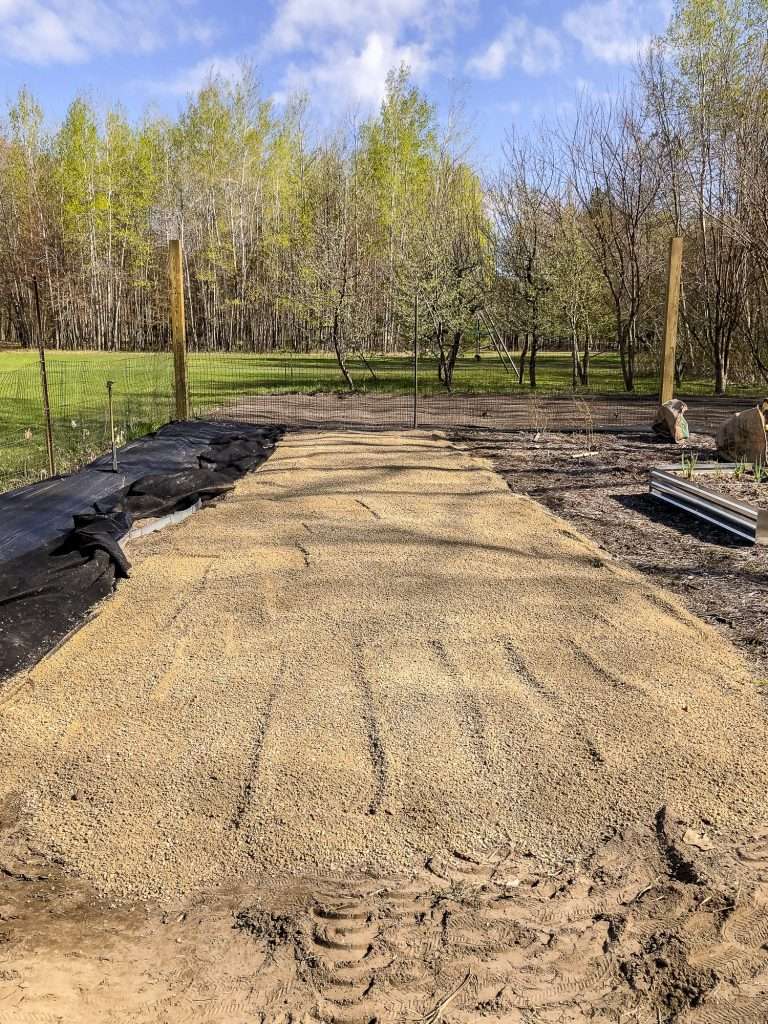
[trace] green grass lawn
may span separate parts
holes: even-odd
[[[106,380],[114,380],[115,423],[120,444],[155,428],[173,416],[171,354],[72,352],[48,352],[46,357],[58,472],[67,471],[105,450],[109,442]],[[189,354],[189,381],[192,412],[198,416],[237,397],[249,395],[346,391],[335,357],[326,353],[222,354]],[[5,489],[45,475],[47,466],[38,357],[35,351],[0,351],[0,488]],[[351,357],[348,365],[357,390],[362,393],[403,394],[412,389],[412,360],[408,354],[368,358]],[[478,362],[470,349],[456,365],[453,386],[454,393],[531,393],[527,385],[519,386],[515,375],[505,370],[495,353],[486,351]],[[538,362],[538,390],[543,393],[571,390],[571,356],[565,352],[542,352]],[[618,357],[615,353],[599,353],[592,358],[590,391],[621,392],[623,388]],[[421,357],[419,367],[420,393],[446,393],[438,380],[436,359]],[[638,379],[637,391],[652,394],[657,388],[655,375]],[[684,390],[712,390],[708,382],[696,381]]]
[[[87,353],[47,353],[46,360],[57,472],[66,472],[102,453],[109,444],[106,380],[115,380],[115,421],[119,440],[123,442],[155,428],[172,415],[171,384],[172,365],[169,355],[103,354]],[[0,352],[0,489],[7,489],[47,475],[47,459],[38,357],[35,352]]]

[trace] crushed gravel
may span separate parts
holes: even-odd
[[[651,821],[661,804],[672,804],[692,826],[720,838],[760,822],[768,779],[765,759],[744,754],[766,749],[766,709],[738,652],[672,597],[616,561],[526,496],[515,496],[489,465],[428,434],[289,434],[269,463],[240,482],[231,498],[131,547],[133,575],[74,638],[0,696],[0,800],[17,800],[32,845],[113,898],[170,897],[238,876],[405,871],[435,852],[506,842],[553,863],[590,851],[612,826]]]
[[[680,465],[681,454],[697,457],[699,465],[717,459],[713,438],[695,434],[681,447],[659,441],[650,431],[582,434],[547,431],[537,437],[529,432],[462,430],[451,435],[468,452],[488,459],[514,493],[528,495],[564,519],[624,565],[641,572],[651,584],[673,591],[693,614],[714,625],[721,634],[743,652],[755,680],[763,686],[768,678],[768,548],[746,541],[683,510],[679,510],[649,494],[649,473],[652,466]]]

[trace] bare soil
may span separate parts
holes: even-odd
[[[290,435],[269,463],[239,483],[233,497],[173,528],[135,543],[133,575],[83,630],[0,697],[0,1024],[71,1022],[405,1022],[665,1022],[759,1024],[768,1010],[768,870],[766,708],[743,659],[724,639],[668,595],[526,497],[514,495],[488,464],[424,434]]]
[[[647,395],[585,393],[581,395],[514,391],[506,393],[456,393],[419,394],[416,413],[419,427],[439,429],[478,428],[499,430],[642,429],[651,428],[658,406],[658,397]],[[356,392],[333,392],[262,394],[243,396],[222,402],[214,413],[223,417],[286,425],[292,428],[347,429],[409,429],[414,421],[413,396],[409,393],[384,394]],[[715,435],[721,422],[734,413],[754,406],[758,398],[695,396],[684,398],[688,406],[686,417],[692,431]]]
[[[592,858],[547,869],[526,853],[508,848],[447,851],[400,875],[262,881],[200,893],[172,904],[114,907],[6,833],[2,866],[4,877],[0,907],[0,1024],[211,1024],[294,1024],[298,1022],[462,1024],[626,1024],[763,1024],[768,1017],[768,830],[760,830],[736,846],[702,850],[707,840],[662,809],[651,827],[606,838]]]
[[[715,441],[706,435],[693,435],[685,447],[663,443],[648,432],[602,433],[543,433],[461,430],[450,435],[467,450],[489,459],[514,493],[527,494],[572,524],[613,557],[681,597],[691,612],[714,625],[722,634],[744,652],[755,680],[768,680],[768,552],[655,499],[648,492],[649,468],[664,464],[680,465],[681,453],[698,454],[700,463],[716,459]]]

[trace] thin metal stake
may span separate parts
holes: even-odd
[[[118,466],[117,451],[115,438],[112,389],[115,382],[108,379],[106,383],[108,395],[108,407],[110,424],[111,440],[112,462],[112,471],[118,473]]]
[[[413,429],[418,429],[418,401],[419,397],[418,392],[418,292],[416,292],[414,299],[413,352],[413,416],[412,423]]]
[[[44,341],[42,319],[37,279],[35,275],[33,282],[38,331],[38,347],[43,407],[45,422],[49,476],[55,476],[55,462],[52,426],[44,346]]]

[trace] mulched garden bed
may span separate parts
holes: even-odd
[[[656,439],[651,433],[630,432],[613,434],[502,432],[463,428],[448,435],[476,455],[490,459],[514,493],[527,494],[570,522],[619,560],[652,578],[684,599],[691,611],[718,627],[747,655],[757,680],[768,679],[768,552],[661,502],[648,494],[648,476],[651,466],[680,463],[681,453],[698,455],[699,463],[716,459],[714,440],[706,435],[692,435],[685,449]]]
[[[761,509],[768,507],[768,479],[762,479],[759,483],[755,481],[751,469],[747,469],[742,476],[732,470],[696,472],[693,477],[693,482],[712,491],[728,496]]]

